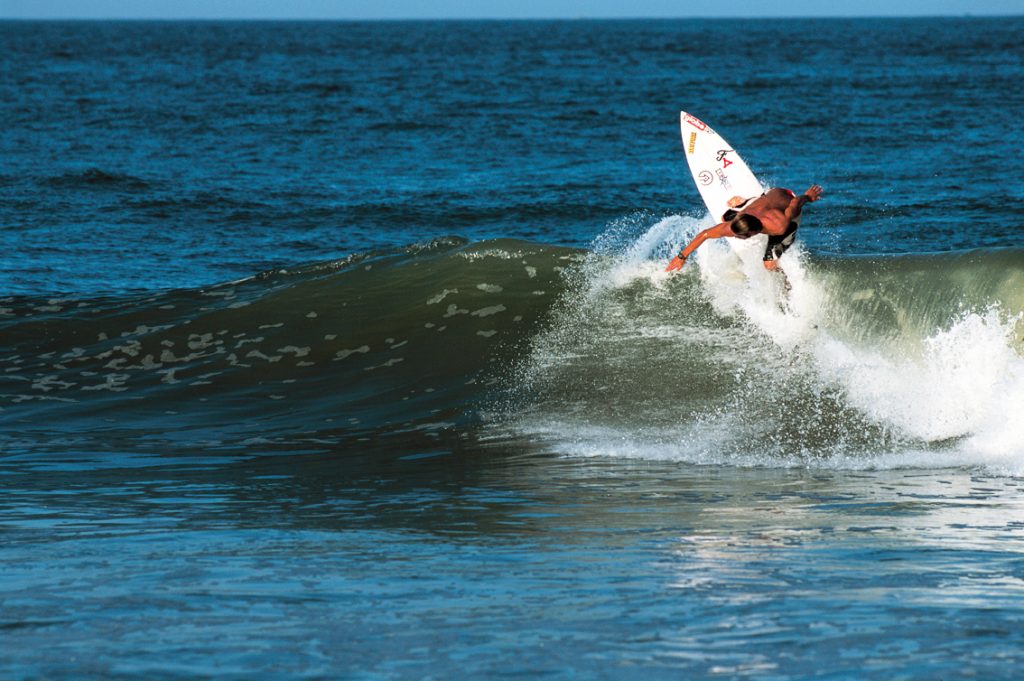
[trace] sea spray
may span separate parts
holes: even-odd
[[[863,258],[816,258],[794,247],[783,260],[789,291],[778,273],[764,270],[757,238],[746,243],[708,242],[678,275],[661,271],[675,247],[695,235],[702,223],[689,217],[659,219],[642,232],[634,225],[618,225],[597,240],[595,251],[573,274],[548,330],[536,338],[525,366],[519,404],[506,421],[513,430],[564,454],[670,458],[699,463],[850,468],[995,465],[1024,468],[1020,431],[1010,416],[1024,408],[1024,361],[1021,357],[1021,252],[973,252],[955,255]]]

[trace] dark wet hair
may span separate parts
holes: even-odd
[[[730,226],[735,236],[741,239],[745,239],[762,232],[763,226],[761,222],[757,217],[747,214],[741,214],[733,220]]]

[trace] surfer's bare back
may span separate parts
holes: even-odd
[[[822,187],[814,183],[804,194],[797,196],[790,189],[772,188],[759,196],[750,198],[735,197],[729,201],[730,209],[725,212],[720,223],[699,233],[667,266],[666,271],[671,272],[682,268],[686,260],[705,240],[727,237],[743,239],[762,233],[768,235],[768,244],[763,258],[765,268],[772,270],[778,269],[778,259],[793,243],[803,207],[806,203],[818,200],[823,192]]]

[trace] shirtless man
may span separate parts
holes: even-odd
[[[770,270],[778,270],[778,259],[793,243],[798,226],[802,208],[806,203],[818,200],[822,194],[822,188],[815,183],[804,194],[797,196],[788,189],[774,188],[757,197],[746,199],[735,197],[729,202],[730,208],[722,217],[723,222],[701,232],[667,265],[666,272],[672,272],[682,268],[686,260],[705,240],[726,237],[745,239],[760,233],[768,234],[768,244],[763,258],[765,267]]]

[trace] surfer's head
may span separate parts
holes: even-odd
[[[741,214],[730,222],[730,227],[734,235],[738,238],[745,239],[762,232],[763,226],[761,222],[757,217],[747,214]]]

